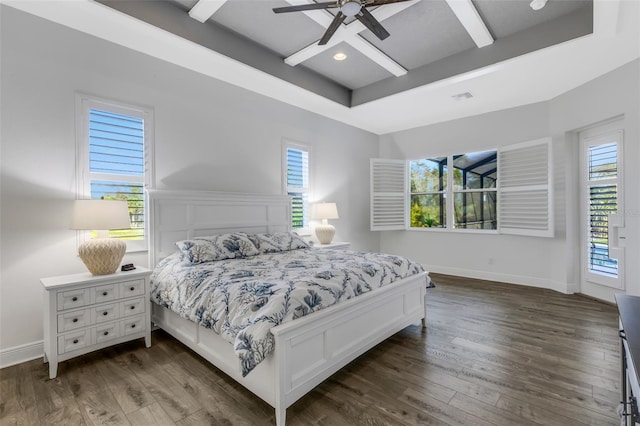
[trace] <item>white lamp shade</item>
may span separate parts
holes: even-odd
[[[339,219],[336,203],[317,203],[314,205],[313,218],[318,219]]]
[[[71,229],[84,230],[99,230],[126,229],[130,228],[130,220],[127,202],[118,200],[76,200],[74,206],[71,224]]]

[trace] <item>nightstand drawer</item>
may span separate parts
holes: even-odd
[[[134,280],[125,282],[119,284],[120,288],[119,297],[122,298],[126,298],[141,295],[143,295],[145,291],[145,280]]]
[[[144,298],[138,298],[136,299],[132,299],[120,302],[120,313],[122,317],[141,314],[145,311]]]
[[[108,304],[89,308],[92,316],[92,323],[95,324],[103,323],[117,319],[119,316],[119,303]]]
[[[64,332],[87,326],[91,324],[91,315],[90,310],[85,309],[61,314],[58,315],[58,332]]]
[[[93,303],[99,303],[108,302],[118,298],[117,290],[118,291],[118,284],[109,284],[111,285],[106,285],[98,287],[91,289],[93,293],[93,297],[92,299]]]
[[[58,336],[58,354],[62,354],[80,349],[90,345],[91,341],[90,330],[86,329],[73,333]]]
[[[105,324],[97,326],[94,330],[95,332],[95,336],[94,343],[99,344],[117,338],[121,335],[120,330],[120,325],[116,322],[112,322],[114,323]]]
[[[137,333],[145,330],[146,326],[145,317],[143,316],[137,316],[139,317],[134,317],[126,319],[127,320],[122,321],[123,327],[123,335],[125,336],[131,334]]]
[[[57,309],[58,311],[70,309],[80,307],[87,305],[91,303],[90,298],[90,289],[86,289],[68,290],[70,291],[59,292],[57,295]]]

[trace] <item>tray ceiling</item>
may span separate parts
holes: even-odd
[[[446,120],[547,100],[639,57],[640,2],[632,0],[549,0],[544,8],[535,12],[529,5],[530,0],[412,0],[368,9],[391,34],[381,42],[357,20],[347,19],[325,47],[316,45],[334,16],[326,10],[274,14],[271,8],[308,3],[313,0],[179,0],[157,1],[133,0],[79,0],[63,2],[2,0],[5,4],[250,90],[378,134],[382,134]],[[337,52],[348,54],[345,61],[334,61],[333,56]]]
[[[590,34],[593,30],[593,0],[549,0],[543,9],[535,11],[529,6],[530,0],[412,0],[375,7],[368,9],[392,35],[381,41],[357,20],[349,18],[324,47],[317,44],[331,22],[337,9],[316,10],[275,14],[273,8],[314,2],[310,0],[172,0],[167,1],[115,0],[101,0],[101,3],[214,50],[348,106],[354,106],[432,82],[434,72],[441,79]],[[270,65],[273,60],[283,61],[292,68],[287,70]],[[245,55],[248,46],[263,50],[261,55]],[[333,56],[339,52],[348,55],[344,61],[334,61]],[[225,34],[225,47],[215,41],[221,32]]]

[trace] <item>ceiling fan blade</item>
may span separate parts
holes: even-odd
[[[380,40],[384,40],[386,38],[390,35],[387,31],[371,14],[366,8],[362,8],[359,14],[355,15],[357,19],[379,38]]]
[[[329,40],[337,30],[341,24],[342,24],[346,17],[340,10],[338,12],[318,44],[321,45],[326,45]]]
[[[323,3],[313,3],[301,5],[289,6],[273,8],[274,13],[281,13],[301,11],[323,9],[340,7],[337,2],[325,2]]]
[[[367,7],[375,6],[379,6],[387,4],[397,3],[399,2],[410,1],[408,0],[372,0],[374,1],[367,2],[363,5]]]

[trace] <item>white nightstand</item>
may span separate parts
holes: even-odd
[[[350,242],[332,242],[328,244],[323,244],[317,243],[313,245],[313,248],[320,249],[341,249],[346,250],[350,249]]]
[[[151,337],[149,283],[150,270],[139,267],[132,271],[96,276],[86,273],[46,278],[40,280],[46,291],[44,302],[44,360],[49,363],[49,375],[51,379],[56,377],[59,362],[96,350],[144,336],[146,348],[151,346]]]

